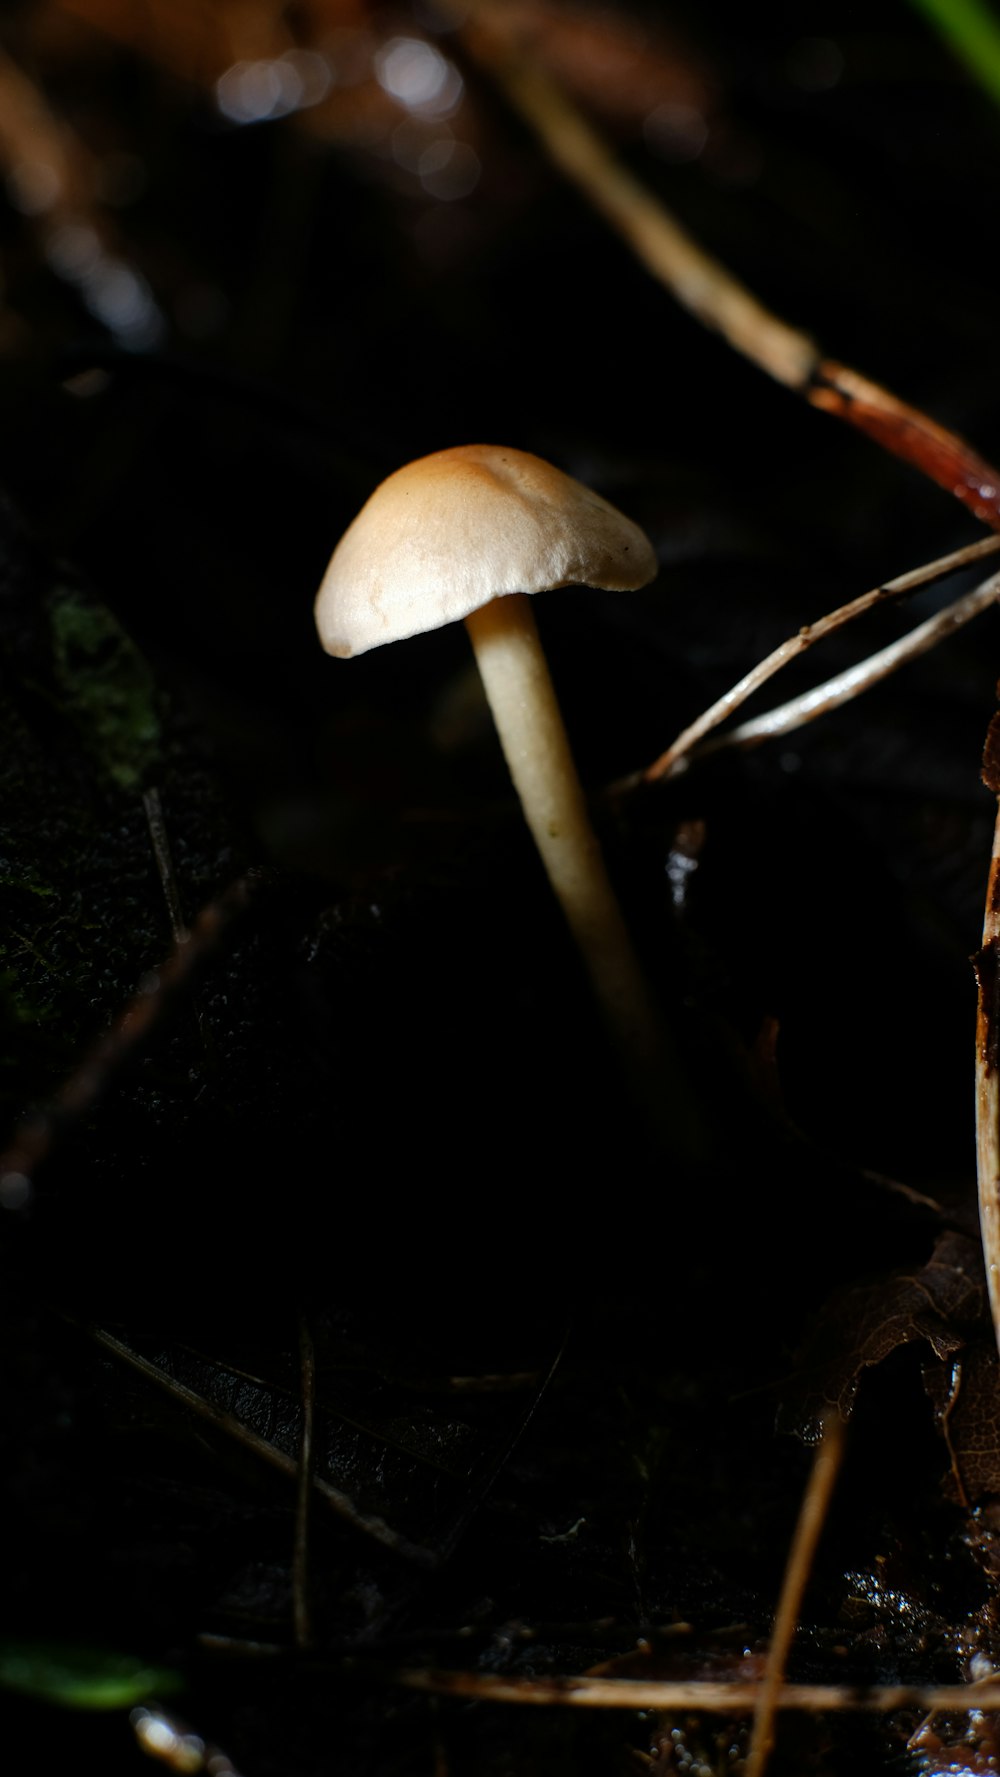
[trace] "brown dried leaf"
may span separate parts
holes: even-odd
[[[990,1495],[1000,1495],[1000,1364],[993,1344],[983,1341],[967,1348],[947,1366],[929,1361],[923,1367],[924,1385],[949,1452],[950,1471],[943,1484],[945,1495],[968,1509]]]
[[[995,794],[1000,794],[1000,711],[991,718],[985,741],[981,772],[981,779],[985,786]]]
[[[964,1346],[969,1333],[985,1315],[985,1296],[978,1246],[966,1236],[950,1230],[938,1237],[931,1258],[921,1270],[870,1280],[834,1295],[826,1305],[801,1351],[799,1373],[779,1412],[779,1427],[814,1443],[820,1434],[823,1414],[835,1409],[845,1420],[851,1413],[863,1371],[881,1363],[901,1346],[919,1340],[927,1341],[937,1359],[946,1361]]]

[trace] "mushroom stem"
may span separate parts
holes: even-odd
[[[677,1074],[670,1045],[626,927],[590,818],[528,596],[519,592],[494,599],[464,618],[510,773],[551,884],[580,951],[611,1036],[648,1111],[660,1122],[666,1099],[674,1096]]]

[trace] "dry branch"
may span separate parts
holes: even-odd
[[[1000,550],[1000,539],[988,538],[978,543],[969,545],[882,584],[807,625],[776,648],[695,719],[647,769],[629,782],[655,782],[683,770],[696,744],[746,702],[771,677],[818,642],[881,603],[907,595],[918,588],[935,582]]]
[[[847,421],[957,497],[981,520],[1000,530],[1000,474],[963,439],[858,372],[824,356],[810,336],[774,315],[719,261],[704,251],[649,189],[622,167],[606,143],[554,80],[536,64],[498,0],[475,0],[462,36],[468,50],[504,91],[506,98],[533,131],[550,158],[631,247],[636,256],[690,313],[777,381],[803,396],[812,405]]]
[[[701,756],[730,747],[749,747],[791,731],[831,711],[875,686],[903,665],[925,653],[995,603],[1000,592],[1000,574],[996,574],[882,650],[788,702],[746,722],[726,734],[711,738],[698,751]]]
[[[433,1668],[395,1671],[393,1681],[411,1690],[527,1706],[646,1710],[680,1710],[729,1715],[751,1713],[760,1691],[760,1682],[668,1681],[579,1677],[519,1678],[465,1671]],[[809,1712],[861,1712],[886,1713],[903,1709],[922,1710],[1000,1710],[1000,1682],[992,1678],[982,1684],[939,1686],[838,1686],[782,1684],[775,1699],[777,1709]]]
[[[150,972],[146,985],[115,1019],[109,1030],[98,1039],[46,1109],[24,1120],[15,1130],[9,1147],[0,1156],[0,1205],[5,1184],[13,1178],[27,1186],[48,1157],[59,1135],[77,1124],[100,1100],[182,994],[190,991],[195,974],[217,948],[236,917],[246,909],[260,880],[253,874],[238,878],[214,901],[203,907],[184,939],[161,966]]]
[[[745,1777],[762,1777],[774,1740],[774,1721],[788,1657],[800,1611],[803,1596],[841,1462],[845,1438],[844,1422],[835,1414],[828,1417],[807,1484],[787,1564],[765,1666],[754,1707],[753,1733]]]
[[[250,1453],[300,1486],[303,1464],[260,1435],[234,1415],[222,1409],[103,1329],[92,1327],[87,1329],[95,1342],[107,1353],[134,1370],[201,1420],[211,1424]],[[313,1472],[310,1485],[336,1515],[377,1543],[419,1566],[430,1567],[435,1559],[429,1551],[408,1541],[377,1515],[364,1513],[347,1494]]]

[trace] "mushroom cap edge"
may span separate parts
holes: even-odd
[[[471,444],[440,451],[403,466],[377,487],[335,548],[315,602],[316,625],[325,651],[343,658],[464,618],[490,600],[517,592],[532,593],[567,585],[586,584],[609,590],[633,590],[647,584],[657,573],[657,559],[645,533],[608,501],[540,457],[512,448]]]

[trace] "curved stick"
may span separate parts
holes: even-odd
[[[1000,550],[1000,538],[990,537],[978,543],[971,544],[884,583],[806,625],[771,652],[681,732],[666,751],[638,776],[645,782],[655,782],[683,770],[695,745],[744,703],[762,685],[807,649],[880,603],[909,594]]]
[[[788,702],[746,722],[726,734],[709,739],[694,756],[701,757],[732,746],[749,747],[791,731],[827,713],[882,681],[900,666],[926,652],[995,602],[1000,594],[1000,574],[996,574],[940,612],[882,650]]]

